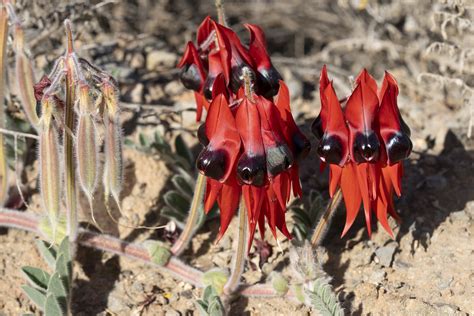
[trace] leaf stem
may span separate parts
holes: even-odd
[[[239,224],[237,232],[237,237],[234,243],[234,254],[231,274],[227,282],[224,287],[224,294],[229,295],[233,294],[239,287],[241,277],[244,270],[244,265],[246,260],[247,230],[247,213],[244,201],[242,197],[240,204],[239,211]]]
[[[178,240],[176,241],[171,249],[172,255],[178,256],[185,250],[195,232],[196,228],[196,224],[199,217],[199,212],[203,212],[203,200],[205,188],[205,176],[199,172],[196,182],[195,190],[186,224]]]
[[[314,230],[313,234],[311,238],[311,245],[314,247],[320,244],[324,237],[327,227],[330,222],[331,217],[334,215],[334,211],[338,208],[342,199],[342,192],[340,188],[339,188],[329,202],[327,207],[324,213]]]

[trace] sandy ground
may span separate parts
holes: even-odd
[[[239,33],[244,34],[240,22],[259,23],[265,29],[274,60],[288,83],[293,97],[292,108],[303,130],[309,134],[309,125],[320,110],[316,82],[322,64],[327,63],[337,89],[342,95],[351,89],[348,77],[367,67],[379,81],[385,69],[390,70],[400,82],[400,105],[402,113],[412,130],[414,152],[406,164],[402,198],[395,202],[402,219],[401,225],[391,220],[395,235],[393,241],[383,230],[375,228],[371,238],[367,236],[362,217],[358,219],[347,236],[340,238],[345,216],[342,207],[335,217],[324,241],[324,269],[333,277],[332,284],[347,313],[353,315],[472,315],[474,311],[474,149],[474,141],[466,137],[469,109],[466,105],[466,90],[474,84],[474,62],[468,54],[463,69],[458,69],[454,53],[449,57],[426,51],[433,42],[443,42],[467,50],[474,37],[472,28],[446,28],[446,38],[437,24],[438,12],[462,12],[450,6],[426,1],[403,1],[398,4],[372,1],[362,11],[345,1],[298,1],[273,3],[272,9],[262,1],[240,4],[229,1],[227,8],[229,22]],[[194,130],[193,113],[184,111],[181,115],[162,114],[194,107],[192,94],[184,90],[178,81],[174,67],[187,40],[194,38],[193,28],[208,14],[214,14],[212,3],[203,2],[134,0],[102,5],[96,1],[89,4],[52,5],[40,1],[17,1],[25,10],[19,14],[24,17],[39,78],[63,50],[60,21],[67,16],[75,20],[78,52],[118,76],[125,108],[123,116],[125,137],[136,142],[140,133],[150,133],[157,129],[171,137],[181,132],[191,147],[196,144],[195,138],[185,130]],[[73,308],[76,315],[196,315],[194,301],[202,295],[199,289],[161,274],[151,267],[130,259],[80,247],[76,263]],[[126,183],[121,200],[126,223],[167,223],[159,214],[163,195],[170,187],[169,177],[172,173],[163,162],[148,154],[126,146]],[[20,268],[25,265],[42,266],[42,262],[34,246],[35,235],[20,231],[0,229],[0,314],[13,315],[28,312],[39,313],[21,291],[22,278]],[[184,253],[184,260],[203,270],[218,266],[230,266],[233,225],[218,245],[214,244],[219,221],[213,220],[206,223],[192,242],[192,247]],[[313,310],[281,299],[240,298],[232,302],[231,315],[310,315]],[[289,272],[288,252],[289,242],[280,237],[281,251],[271,236],[266,236],[274,252],[260,270],[247,267],[244,277],[249,284],[265,280],[271,271]],[[304,193],[317,189],[327,198],[327,174],[319,174],[316,154],[312,152],[301,168]],[[135,243],[156,237],[160,234],[120,228],[99,211],[98,216],[108,232]],[[40,209],[36,186],[36,166],[29,157],[23,174],[29,205],[34,210]],[[14,88],[8,108],[15,113],[16,100]],[[455,84],[444,78],[458,78],[462,84]],[[142,103],[155,108],[137,110]],[[460,17],[471,18],[470,10]],[[428,78],[425,73],[437,75]]]

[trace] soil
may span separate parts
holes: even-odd
[[[324,269],[332,278],[331,283],[348,315],[473,315],[474,309],[474,140],[467,137],[470,108],[474,107],[474,63],[472,51],[474,44],[474,25],[463,26],[454,18],[443,31],[438,20],[451,14],[472,21],[473,11],[451,1],[293,1],[226,2],[226,13],[231,27],[246,38],[242,23],[257,23],[264,29],[274,62],[290,87],[293,113],[304,132],[309,135],[311,122],[319,112],[318,76],[322,65],[326,63],[339,95],[350,93],[350,78],[366,67],[380,83],[385,69],[394,74],[400,85],[399,107],[410,128],[415,150],[406,164],[402,198],[396,200],[396,207],[402,219],[400,224],[390,220],[395,239],[374,225],[371,238],[367,234],[363,218],[359,217],[347,236],[340,238],[345,218],[345,210],[341,207],[333,220],[322,245]],[[124,137],[137,144],[139,133],[149,135],[157,130],[169,140],[182,133],[189,146],[199,150],[194,134],[194,96],[179,83],[175,66],[187,41],[194,39],[196,27],[206,15],[215,15],[212,1],[148,0],[72,2],[66,5],[61,1],[17,1],[18,13],[23,20],[38,78],[52,67],[55,58],[63,53],[62,19],[71,18],[75,24],[76,46],[79,54],[114,74],[120,85],[123,116]],[[201,290],[162,274],[144,263],[79,246],[75,272],[73,307],[75,315],[196,315],[195,301],[201,296]],[[168,222],[160,216],[164,193],[171,188],[170,178],[173,172],[157,157],[126,146],[124,155],[126,167],[120,223],[130,225],[160,225]],[[34,245],[35,235],[12,229],[0,229],[0,316],[39,312],[19,288],[24,282],[20,268],[26,265],[45,267]],[[181,259],[202,270],[231,265],[234,224],[219,243],[215,244],[219,221],[215,219],[205,223]],[[231,305],[230,315],[307,315],[317,312],[287,300],[238,297]],[[264,281],[272,271],[289,272],[288,249],[292,244],[281,235],[278,244],[268,232],[266,238],[272,248],[272,254],[259,270],[247,265],[244,277],[247,284]],[[136,243],[161,235],[147,230],[135,230],[116,225],[104,211],[99,197],[95,202],[96,216],[106,232]],[[315,149],[301,166],[303,187],[306,197],[312,189],[319,191],[327,198],[327,172],[320,174]],[[32,151],[26,153],[22,180],[30,210],[40,212],[36,186],[37,168]],[[428,47],[435,42],[455,46],[466,53],[463,66],[459,66],[455,51],[448,56]],[[12,85],[8,111],[18,113],[16,92]],[[84,204],[83,221],[91,220]],[[291,231],[293,223],[289,213],[287,220]],[[114,216],[120,217],[118,210],[113,210]],[[249,255],[255,258],[255,247]],[[10,81],[15,79],[11,70]]]

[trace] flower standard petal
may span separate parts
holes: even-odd
[[[368,162],[376,162],[379,156],[380,146],[380,142],[375,131],[375,121],[379,104],[376,92],[376,84],[372,77],[364,69],[358,77],[356,81],[357,85],[347,102],[344,114],[349,126],[350,136],[350,149],[351,159],[357,163]]]

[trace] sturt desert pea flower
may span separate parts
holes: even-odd
[[[393,236],[392,232],[387,220],[387,213],[398,220],[393,204],[392,195],[394,191],[399,197],[401,193],[401,178],[403,174],[403,167],[402,160],[408,158],[412,148],[409,129],[402,118],[397,105],[398,86],[392,75],[386,72],[381,89],[377,91],[377,84],[364,68],[355,81],[355,88],[349,97],[343,110],[331,83],[328,78],[325,65],[320,78],[321,113],[313,123],[313,132],[320,141],[317,150],[322,162],[330,166],[330,185],[329,192],[332,197],[337,188],[341,188],[346,207],[346,223],[342,235],[346,234],[357,216],[361,203],[363,204],[368,233],[371,233],[372,212],[385,229]]]
[[[277,227],[285,236],[290,237],[285,222],[286,205],[293,189],[293,195],[302,196],[297,162],[308,154],[310,145],[308,141],[298,128],[291,114],[289,92],[279,73],[272,64],[267,52],[263,31],[255,25],[245,24],[250,33],[250,42],[247,49],[233,31],[207,17],[198,28],[197,37],[197,48],[190,42],[178,67],[182,68],[181,79],[185,86],[195,91],[197,107],[197,120],[200,120],[203,107],[208,111],[205,122],[198,130],[198,137],[204,148],[198,157],[197,167],[207,178],[204,200],[205,210],[209,211],[216,201],[220,208],[221,223],[219,238],[224,234],[238,207],[242,196],[248,213],[250,247],[257,225],[263,237],[266,219],[275,237]]]

